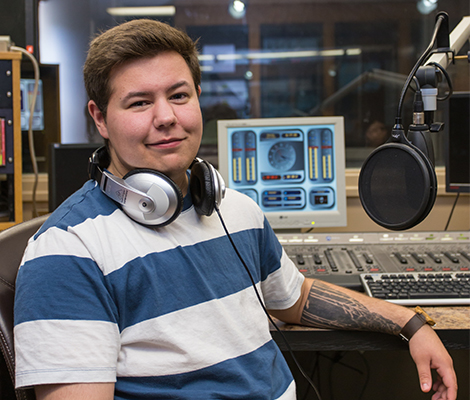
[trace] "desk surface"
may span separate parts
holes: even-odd
[[[293,351],[336,351],[359,350],[363,351],[378,350],[388,350],[407,349],[407,343],[396,336],[381,333],[371,332],[341,331],[311,328],[302,326],[286,324],[279,322],[277,324],[290,344]],[[437,322],[434,328],[448,350],[470,349],[470,306],[445,307],[421,307]],[[272,327],[272,336],[279,346],[284,352],[287,348],[281,335]]]

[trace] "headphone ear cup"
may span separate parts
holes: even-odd
[[[401,230],[408,229],[423,221],[433,207],[437,192],[437,178],[432,164],[420,150],[411,144],[391,142],[377,148],[371,153],[362,166],[359,178],[359,195],[363,208],[372,220],[381,226],[393,230]]]
[[[134,207],[122,206],[124,212],[135,221],[147,226],[156,227],[164,226],[175,220],[179,215],[183,207],[183,196],[179,187],[169,178],[165,175],[157,171],[150,169],[135,169],[126,174],[123,178],[127,184],[141,192],[145,193],[154,201],[155,207],[153,211],[145,214],[141,209]]]
[[[210,164],[203,160],[198,162],[195,162],[191,169],[190,182],[189,181],[191,195],[196,212],[201,215],[209,216],[213,213],[216,203],[216,198],[214,176]]]

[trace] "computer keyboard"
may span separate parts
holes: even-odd
[[[360,277],[364,290],[369,296],[386,300],[401,305],[470,305],[470,272],[452,272],[446,273],[415,272],[411,273],[373,273],[361,274]]]

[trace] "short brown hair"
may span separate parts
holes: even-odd
[[[102,33],[91,42],[84,68],[84,78],[85,86],[89,99],[93,100],[105,117],[111,91],[109,83],[111,73],[113,68],[131,60],[152,56],[167,51],[175,51],[181,55],[190,69],[196,88],[200,85],[201,75],[196,44],[187,34],[162,22],[146,19],[138,19],[121,24]]]

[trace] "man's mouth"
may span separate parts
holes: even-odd
[[[151,147],[164,148],[170,148],[178,146],[182,141],[182,139],[169,139],[167,140],[163,140],[153,143],[148,144],[147,146]]]

